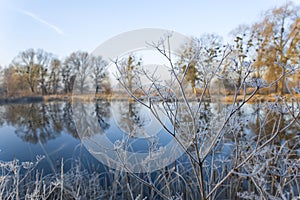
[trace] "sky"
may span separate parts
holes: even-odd
[[[260,19],[263,12],[274,7],[284,5],[287,0],[188,0],[184,1],[168,0],[132,0],[124,1],[85,0],[0,0],[0,66],[8,66],[12,59],[21,51],[31,48],[41,48],[48,52],[51,52],[59,58],[63,58],[75,51],[79,50],[91,52],[98,46],[109,39],[119,34],[129,31],[145,28],[157,28],[170,30],[178,32],[187,36],[194,36],[198,37],[205,33],[214,33],[222,36],[226,40],[229,38],[228,33],[241,24],[251,24]],[[300,0],[292,0],[296,5],[300,5]]]

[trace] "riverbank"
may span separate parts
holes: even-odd
[[[257,94],[253,96],[248,102],[249,103],[266,102],[266,101],[273,102],[277,101],[280,96],[281,95],[275,94],[271,94],[265,95]],[[293,95],[289,94],[285,94],[283,97],[288,101],[296,100],[300,101],[300,94],[295,94]],[[242,102],[250,97],[250,95],[245,95],[247,96],[242,95],[238,95],[236,98],[236,102]],[[232,95],[228,95],[224,97],[223,96],[223,101],[227,103],[233,102],[234,100],[234,96]]]
[[[29,103],[40,102],[44,101],[44,97],[42,96],[20,96],[16,97],[0,97],[0,104],[4,104],[17,103],[21,104],[24,103]]]
[[[130,98],[128,95],[124,94],[116,94],[112,95],[110,94],[108,95],[49,95],[41,96],[43,95],[35,96],[30,96],[8,97],[0,97],[0,104],[11,104],[16,103],[20,104],[25,103],[50,102],[57,101],[64,101],[69,102],[76,101],[87,102],[91,102],[97,100],[120,101],[129,101],[127,100],[133,101],[133,98]],[[273,102],[277,100],[279,95],[275,94],[264,95],[258,94],[257,94],[248,101],[248,103],[264,102],[268,101]],[[287,101],[296,100],[300,101],[300,94],[290,95],[292,94],[288,94],[284,95]],[[222,97],[221,101],[227,103],[231,103],[235,100],[233,95],[227,95],[223,97]],[[237,102],[241,102],[248,98],[249,94],[244,97],[243,95],[239,95],[235,98]],[[210,98],[205,98],[204,101],[210,101]],[[195,98],[190,99],[195,101]]]

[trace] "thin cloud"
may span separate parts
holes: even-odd
[[[63,36],[64,34],[63,30],[56,26],[42,19],[33,13],[28,11],[23,10],[19,10],[19,12],[30,17],[35,20],[47,26],[53,30],[58,34]]]

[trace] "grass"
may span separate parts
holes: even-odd
[[[88,199],[165,199],[199,199],[201,198],[196,177],[191,172],[192,168],[191,163],[182,158],[169,166],[150,174],[150,173],[131,174],[120,168],[120,170],[113,170],[108,167],[103,171],[98,171],[94,168],[88,167],[89,165],[84,166],[80,159],[72,160],[72,164],[70,169],[65,169],[65,161],[61,160],[60,164],[55,174],[44,174],[42,170],[37,170],[37,166],[44,157],[38,156],[35,162],[21,162],[15,159],[11,161],[0,161],[0,199],[5,199],[9,200],[16,199],[55,199],[59,200]],[[255,186],[251,181],[234,176],[225,182],[211,199],[236,199],[240,196],[240,199],[251,199],[260,198],[256,194]],[[285,185],[285,190],[290,191],[294,188],[294,193],[289,197],[295,197],[299,195],[300,177],[291,176],[295,172],[289,172],[285,178],[288,184]],[[214,172],[216,178],[230,168],[231,160],[225,162],[219,163],[220,168]],[[293,158],[288,160],[295,165],[300,167],[299,161],[293,161]],[[264,184],[268,185],[272,183],[265,182]]]

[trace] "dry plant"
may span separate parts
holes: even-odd
[[[162,198],[167,199],[201,199],[234,198],[239,197],[247,199],[290,199],[299,197],[299,162],[298,143],[291,147],[288,140],[282,140],[283,135],[287,136],[293,132],[296,141],[299,136],[299,99],[288,101],[283,97],[278,96],[276,102],[266,102],[258,105],[264,107],[259,112],[255,123],[256,130],[249,133],[250,124],[244,113],[248,102],[253,99],[260,89],[270,87],[298,69],[290,67],[282,66],[282,75],[272,83],[266,83],[263,79],[252,76],[254,71],[253,63],[249,61],[240,62],[239,55],[235,54],[230,46],[224,46],[209,67],[205,67],[203,62],[206,49],[197,45],[193,47],[192,55],[179,63],[186,66],[181,68],[178,61],[171,51],[169,40],[171,36],[169,35],[157,43],[150,44],[169,62],[169,79],[164,79],[154,70],[147,69],[142,66],[130,71],[125,59],[118,60],[114,62],[118,70],[118,81],[128,93],[132,99],[145,107],[161,124],[167,134],[171,135],[183,150],[187,159],[184,164],[175,160],[173,165],[157,171],[153,174],[158,174],[158,179],[152,179],[150,171],[143,179],[129,168],[125,158],[126,154],[120,154],[120,160],[126,173]],[[202,70],[203,80],[197,86],[202,88],[193,90],[187,86],[191,76],[189,69],[195,66]],[[226,94],[227,85],[234,89],[233,100],[230,104],[223,104],[222,99]],[[116,145],[116,153],[125,145],[126,141],[119,141]],[[209,100],[214,111],[205,119],[209,110],[207,108]],[[149,149],[149,155],[160,154],[159,149]],[[163,117],[167,117],[170,126],[165,123]],[[295,93],[300,93],[298,88],[291,89]],[[164,111],[162,115],[158,110],[162,108]],[[127,79],[133,77],[133,72],[135,79]],[[130,182],[128,187],[132,187]]]

